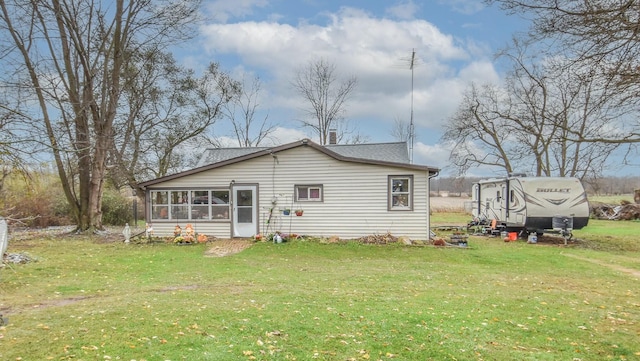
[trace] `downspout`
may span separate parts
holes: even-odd
[[[427,239],[431,239],[430,214],[431,212],[431,204],[430,199],[431,201],[430,191],[431,187],[430,182],[431,179],[437,177],[439,174],[439,170],[432,175],[428,175],[427,184],[427,209],[426,213],[427,235]],[[427,174],[429,174],[429,171],[427,171]]]

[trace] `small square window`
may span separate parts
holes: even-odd
[[[301,201],[318,202],[323,202],[323,185],[295,185],[295,197],[297,202]]]

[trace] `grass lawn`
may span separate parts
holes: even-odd
[[[588,247],[532,245],[521,242],[506,243],[494,238],[470,237],[468,248],[442,248],[393,245],[329,244],[300,240],[283,244],[259,243],[238,254],[220,258],[203,256],[211,244],[186,246],[167,244],[129,245],[72,237],[10,241],[9,253],[26,252],[39,261],[0,269],[0,312],[10,319],[8,325],[0,326],[0,360],[458,360],[640,360],[640,256],[631,236],[616,236],[605,230],[599,236],[597,222],[588,236],[602,237],[589,242]],[[630,235],[638,234],[639,222],[619,222],[614,233],[627,228]]]

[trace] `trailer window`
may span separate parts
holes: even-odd
[[[402,211],[413,210],[413,176],[409,175],[405,176],[388,176],[388,210],[400,210]]]

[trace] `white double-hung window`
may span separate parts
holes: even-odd
[[[400,210],[405,211],[413,209],[413,175],[400,175],[396,176],[388,176],[388,210]]]

